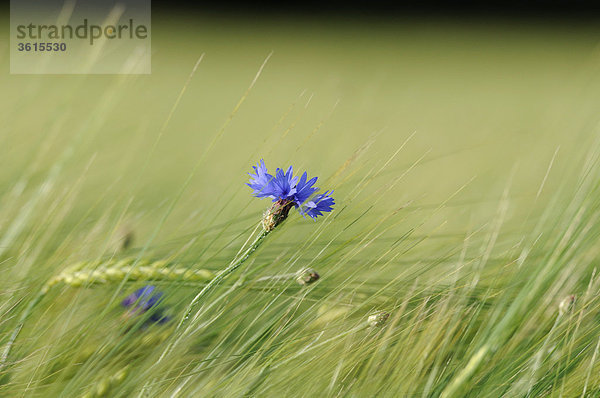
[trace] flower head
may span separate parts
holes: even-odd
[[[369,316],[367,322],[371,327],[379,327],[383,326],[386,322],[390,315],[388,312],[382,311],[377,311]]]
[[[128,308],[134,306],[133,309],[137,310],[143,313],[147,311],[161,300],[162,292],[155,292],[155,286],[147,285],[137,290],[128,296],[122,301],[121,306]]]
[[[576,300],[576,296],[574,295],[569,295],[563,299],[559,304],[559,315],[563,315],[571,311],[574,306]]]
[[[254,196],[261,198],[270,197],[275,203],[265,214],[263,220],[263,226],[265,230],[270,231],[286,219],[291,208],[295,207],[304,215],[308,214],[313,219],[327,212],[331,212],[335,203],[329,191],[319,195],[315,195],[318,190],[314,185],[317,180],[317,176],[310,179],[305,171],[300,177],[293,175],[292,165],[285,172],[282,168],[277,168],[274,176],[268,173],[263,159],[261,159],[256,166],[253,166],[254,173],[249,173],[251,178],[247,184],[253,191]]]
[[[311,284],[316,281],[320,278],[320,275],[314,269],[310,268],[305,268],[296,273],[296,277],[297,276],[296,280],[298,284],[305,285],[305,286]]]
[[[141,315],[159,304],[162,300],[163,293],[156,291],[155,286],[147,285],[137,290],[125,298],[121,303],[122,306],[129,309],[126,314],[129,317],[135,315]],[[163,315],[162,309],[156,309],[150,316],[146,323],[157,323],[162,324],[169,320],[169,317]]]

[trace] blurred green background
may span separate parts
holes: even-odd
[[[205,152],[205,156],[160,234],[191,232],[208,222],[223,223],[237,216],[239,206],[248,204],[253,212],[267,205],[251,198],[243,184],[251,164],[264,157],[270,167],[286,167],[291,164],[325,180],[371,138],[375,140],[359,163],[363,170],[380,167],[413,132],[414,136],[377,183],[384,184],[424,157],[377,207],[384,212],[409,201],[430,205],[438,204],[474,177],[460,200],[496,203],[512,172],[511,195],[528,200],[536,193],[556,149],[560,147],[554,175],[561,175],[589,144],[597,122],[599,52],[596,27],[581,25],[495,22],[410,21],[371,23],[354,20],[288,20],[268,22],[220,17],[191,18],[155,15],[153,30],[153,72],[151,76],[23,76],[2,74],[2,163],[0,183],[6,192],[27,169],[28,189],[34,190],[63,152],[69,150],[55,188],[57,192],[85,174],[77,199],[67,217],[76,222],[89,211],[86,222],[92,223],[107,207],[133,200],[129,211],[150,228],[164,211],[165,202],[172,200]],[[200,54],[206,54],[165,129],[160,131]],[[255,85],[229,123],[232,112],[267,56],[274,52]],[[361,179],[358,175],[341,186],[326,186],[342,197]],[[454,220],[460,226],[475,209],[462,207]],[[8,44],[5,37],[3,54],[7,65]],[[139,229],[143,241],[147,236],[146,227]]]
[[[590,134],[596,127],[599,53],[596,28],[576,25],[496,22],[488,23],[438,21],[371,23],[354,20],[293,20],[268,23],[221,17],[191,18],[155,15],[153,30],[153,72],[151,76],[23,76],[2,74],[2,134],[3,155],[0,182],[8,190],[16,176],[29,169],[39,179],[69,143],[74,143],[74,153],[63,170],[65,182],[78,177],[92,158],[76,208],[81,212],[94,200],[125,200],[123,187],[139,183],[134,208],[153,211],[160,202],[173,197],[229,116],[270,51],[274,52],[258,81],[196,173],[178,207],[184,213],[193,209],[207,211],[229,203],[220,220],[227,220],[239,202],[245,203],[248,196],[241,184],[250,165],[263,156],[271,167],[294,164],[322,177],[330,175],[373,135],[377,136],[369,154],[373,164],[391,155],[414,131],[414,138],[397,159],[396,172],[426,153],[425,160],[398,189],[397,199],[411,200],[426,196],[429,203],[438,203],[474,176],[472,195],[480,199],[494,199],[503,188],[512,168],[516,168],[515,191],[526,196],[535,191],[557,146],[561,146],[559,159],[568,165],[567,156],[588,144]],[[140,170],[194,64],[202,53],[206,54],[149,160],[148,169]],[[3,54],[7,65],[8,44],[5,37]],[[184,214],[170,217],[176,225]]]
[[[502,234],[493,251],[500,268],[485,269],[496,276],[481,282],[488,287],[502,280],[501,269],[513,260],[503,257],[523,239],[556,191],[572,188],[598,128],[600,51],[597,25],[503,21],[404,20],[380,22],[351,19],[293,19],[265,21],[218,16],[192,17],[154,14],[152,29],[152,76],[21,76],[8,74],[8,38],[1,36],[0,117],[0,171],[2,256],[9,278],[2,284],[5,292],[19,291],[8,307],[72,262],[115,254],[110,242],[123,224],[135,232],[135,243],[129,254],[175,259],[185,264],[218,270],[233,257],[269,202],[253,199],[244,184],[251,166],[263,157],[269,168],[293,166],[319,178],[318,187],[335,190],[336,209],[331,218],[313,222],[294,215],[260,254],[267,273],[295,270],[299,265],[319,264],[331,292],[350,278],[357,283],[399,281],[410,285],[418,274],[420,283],[433,287],[448,282],[456,263],[444,261],[459,254],[465,235],[493,227],[498,212],[503,212]],[[390,244],[409,234],[412,240],[386,264]],[[246,92],[268,55],[272,53],[252,89]],[[201,54],[203,58],[189,83],[187,79]],[[484,234],[474,245],[484,247],[490,236]],[[108,295],[89,310],[108,302]],[[503,211],[502,196],[510,203]]]

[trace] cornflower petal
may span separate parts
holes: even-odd
[[[333,191],[329,192],[327,191],[323,194],[317,195],[311,200],[306,203],[302,212],[303,215],[307,215],[314,219],[319,216],[323,215],[323,212],[328,212],[332,211],[332,207],[335,203],[331,195]]]
[[[249,183],[246,183],[249,187],[253,189],[254,196],[262,198],[267,197],[273,197],[274,194],[273,189],[273,183],[274,177],[268,173],[263,158],[258,162],[257,166],[253,166],[254,173],[248,173],[251,178]]]
[[[276,171],[275,177],[273,180],[273,189],[272,191],[274,195],[273,201],[279,200],[281,199],[286,200],[290,200],[296,192],[296,186],[298,178],[293,176],[293,169],[291,165],[287,170],[287,174],[282,168],[277,168]]]
[[[314,177],[307,181],[307,174],[305,171],[296,185],[296,193],[294,194],[294,198],[295,206],[298,207],[301,205],[319,189],[313,186],[318,178]]]

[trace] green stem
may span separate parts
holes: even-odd
[[[175,330],[173,336],[177,333],[187,321],[189,317],[200,301],[205,296],[229,275],[239,268],[257,249],[260,246],[264,239],[272,230],[272,228],[268,230],[264,229],[260,233],[248,248],[239,258],[217,274],[194,298],[190,303]],[[185,331],[173,341],[169,343],[153,366],[158,365],[173,349],[183,338],[186,334]],[[140,391],[137,397],[145,397],[149,394],[148,390],[149,386],[153,382],[147,381]]]
[[[190,315],[202,298],[208,294],[211,290],[224,280],[228,275],[232,273],[243,264],[260,245],[265,237],[271,232],[263,230],[249,247],[238,260],[233,262],[226,268],[221,271],[208,283],[204,287],[192,301],[189,305],[183,317],[177,327],[178,329],[186,322]],[[49,287],[47,283],[29,303],[21,315],[7,342],[3,351],[0,357],[0,372],[6,368],[6,363],[13,346],[25,323],[31,314],[33,310],[46,294]]]
[[[34,308],[41,300],[45,296],[46,290],[41,290],[29,303],[21,315],[16,326],[13,330],[0,358],[0,373],[4,370],[6,366],[6,362],[10,354],[10,352],[25,322],[31,314]]]
[[[193,311],[197,306],[202,298],[205,296],[228,276],[240,267],[260,245],[264,239],[271,231],[263,230],[261,232],[250,246],[237,261],[232,262],[229,266],[217,273],[214,278],[209,281],[190,303],[187,308],[184,315],[177,326],[176,331],[186,322]]]

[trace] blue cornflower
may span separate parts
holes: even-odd
[[[135,304],[134,309],[144,313],[159,302],[162,296],[162,292],[158,292],[154,293],[156,286],[148,285],[138,289],[123,300],[121,304],[122,306],[127,308],[131,307]]]
[[[148,311],[153,307],[158,305],[162,300],[163,293],[156,291],[155,286],[147,285],[138,289],[124,299],[121,303],[122,306],[126,308],[131,308],[127,314],[128,316],[135,315],[140,315]],[[166,322],[169,318],[163,314],[161,309],[156,309],[150,316],[148,320],[149,323],[157,323],[161,324]]]
[[[267,232],[271,230],[285,219],[292,207],[297,207],[302,214],[307,214],[314,219],[326,212],[332,211],[334,201],[329,191],[321,195],[315,195],[319,188],[313,186],[317,180],[317,176],[309,179],[306,171],[299,177],[293,175],[293,169],[291,165],[285,172],[282,168],[277,168],[274,176],[268,173],[264,162],[261,158],[257,165],[253,167],[255,173],[250,173],[250,181],[246,185],[253,189],[254,196],[261,198],[269,197],[275,202],[263,219],[263,225]]]

